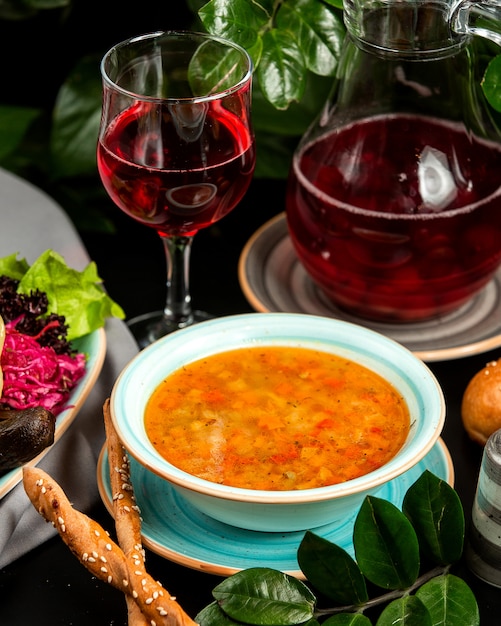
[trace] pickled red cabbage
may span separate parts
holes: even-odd
[[[57,414],[64,410],[71,392],[78,382],[84,376],[86,369],[86,356],[82,353],[76,353],[69,355],[56,353],[53,348],[40,345],[35,337],[18,332],[15,328],[15,321],[5,325],[5,339],[0,361],[3,372],[3,389],[1,404],[16,409],[22,409],[41,406]]]

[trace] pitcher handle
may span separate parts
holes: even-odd
[[[474,0],[460,0],[452,4],[449,16],[449,23],[453,31],[459,34],[481,36],[501,46],[501,0],[476,1]]]

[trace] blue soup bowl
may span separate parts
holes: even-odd
[[[112,390],[110,405],[112,420],[125,449],[145,468],[166,480],[184,498],[205,514],[227,524],[256,531],[283,532],[311,529],[345,519],[359,508],[366,495],[375,495],[381,487],[410,469],[425,457],[440,437],[445,418],[445,404],[442,390],[429,368],[406,348],[381,334],[352,323],[310,315],[281,313],[253,313],[223,317],[200,323],[168,335],[141,351],[122,371]],[[330,352],[352,360],[376,372],[392,384],[406,401],[411,417],[410,431],[404,445],[392,459],[381,467],[363,476],[335,485],[302,490],[272,491],[237,488],[204,480],[173,466],[156,451],[145,430],[144,419],[145,407],[154,390],[167,376],[188,363],[221,352],[252,346],[295,346]]]

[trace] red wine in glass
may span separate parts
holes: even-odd
[[[109,195],[122,210],[136,220],[155,229],[163,236],[192,235],[222,218],[238,204],[248,188],[253,172],[255,157],[253,140],[248,126],[230,111],[220,107],[218,101],[207,104],[204,127],[199,137],[194,138],[188,133],[185,139],[178,132],[175,119],[166,106],[162,108],[159,125],[150,119],[158,115],[157,107],[139,103],[124,111],[108,128],[98,147],[98,165],[103,183]],[[143,126],[151,126],[151,131],[147,135],[138,130]]]

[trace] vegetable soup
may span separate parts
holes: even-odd
[[[167,377],[152,394],[145,411],[145,429],[154,447],[170,463],[189,473],[210,481],[248,489],[275,490],[294,490],[320,487],[346,481],[370,472],[388,462],[398,451],[406,440],[410,425],[409,411],[404,399],[388,381],[364,366],[337,355],[305,348],[272,346],[243,348],[216,354],[187,365]]]

